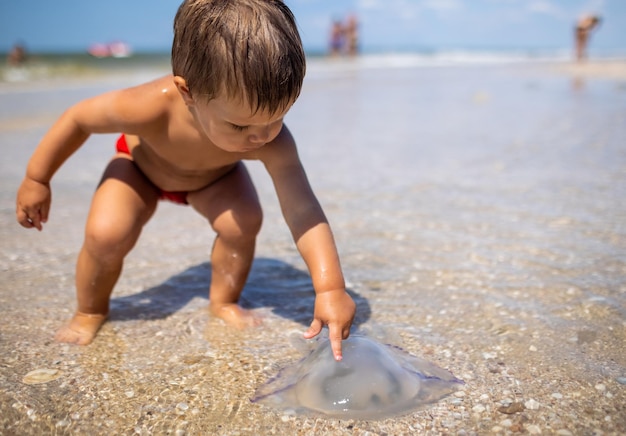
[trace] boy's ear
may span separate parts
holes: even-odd
[[[184,78],[180,76],[174,76],[173,80],[176,87],[182,97],[184,101],[187,105],[194,105],[194,101],[186,82]]]

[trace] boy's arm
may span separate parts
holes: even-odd
[[[139,97],[150,90],[143,87],[138,87],[108,93],[82,101],[71,107],[61,116],[44,136],[35,150],[27,166],[26,173],[17,195],[16,213],[18,222],[24,227],[42,229],[42,224],[47,221],[51,199],[49,182],[60,167],[87,139],[93,133],[109,133],[126,131],[134,126],[142,125],[157,110],[155,105],[139,105]],[[137,111],[140,106],[145,108]]]
[[[273,181],[283,214],[301,255],[308,267],[316,294],[314,313],[314,318],[309,328],[305,333],[305,338],[311,338],[319,334],[324,324],[328,326],[332,350],[336,360],[342,360],[341,341],[349,336],[350,329],[355,313],[355,304],[345,289],[345,284],[334,239],[330,227],[323,211],[310,186],[298,156],[294,141],[287,128],[283,127],[282,131],[274,141],[262,149],[261,158]]]

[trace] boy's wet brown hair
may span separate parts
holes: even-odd
[[[289,8],[281,0],[185,0],[179,7],[174,23],[174,37],[171,57],[173,74],[184,78],[193,97],[206,96],[208,100],[220,96],[223,91],[228,98],[238,98],[249,103],[253,112],[266,111],[272,114],[285,109],[297,99],[301,89],[306,67],[305,55],[294,17]]]

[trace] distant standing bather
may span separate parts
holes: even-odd
[[[329,47],[331,56],[335,56],[340,55],[343,48],[345,39],[345,34],[343,26],[341,21],[335,20],[332,24],[330,36],[329,41]]]
[[[581,61],[587,58],[587,48],[591,32],[601,23],[601,18],[594,15],[592,16],[585,16],[578,20],[575,30],[575,38],[576,60]]]
[[[359,32],[358,28],[359,26],[358,21],[356,15],[350,15],[347,20],[346,27],[346,38],[347,50],[348,54],[353,56],[358,54],[359,48]]]
[[[21,43],[16,43],[12,48],[8,55],[7,59],[10,66],[17,67],[22,65],[26,60],[27,56],[25,47]]]

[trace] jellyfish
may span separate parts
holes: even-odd
[[[409,413],[426,405],[436,402],[458,389],[463,382],[446,370],[413,355],[394,345],[380,343],[364,334],[353,334],[342,344],[343,356],[342,361],[335,361],[328,338],[318,338],[308,341],[302,340],[307,345],[308,354],[298,362],[287,366],[265,384],[258,388],[252,401],[290,413],[348,419],[381,419]]]

